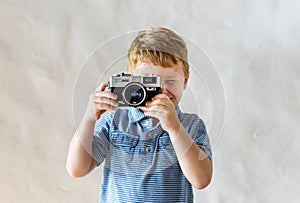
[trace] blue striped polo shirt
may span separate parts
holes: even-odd
[[[99,165],[105,160],[103,171],[100,193],[100,203],[109,202],[193,202],[193,191],[191,185],[184,175],[181,169],[173,147],[167,132],[162,129],[160,122],[153,128],[152,119],[143,114],[138,108],[118,108],[117,110],[108,112],[101,117],[95,124],[92,146],[93,155]],[[207,154],[211,160],[212,154],[209,140],[204,123],[196,114],[192,114],[182,113],[177,105],[176,112],[180,121],[196,144]]]

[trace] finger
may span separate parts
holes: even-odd
[[[156,118],[160,120],[162,119],[160,119],[161,117],[161,113],[160,112],[152,111],[146,111],[143,113],[147,116]]]
[[[170,109],[166,106],[158,104],[155,105],[147,106],[143,109],[145,112],[157,112],[161,113],[168,112],[168,109]]]
[[[152,105],[154,106],[146,107],[146,112],[156,112],[166,114],[168,114],[169,110],[169,108],[163,105]]]
[[[100,92],[104,91],[107,86],[108,88],[108,83],[101,83],[98,87],[95,92]]]
[[[152,101],[146,102],[146,107],[156,105],[162,105],[168,107],[172,105],[170,100],[163,98],[165,99],[156,99]]]
[[[104,97],[97,97],[99,98],[95,98],[94,102],[97,103],[101,103],[110,105],[116,107],[118,107],[119,103],[117,101]]]
[[[101,98],[102,98],[102,97],[116,100],[117,99],[117,95],[109,91],[104,91],[100,92],[96,92],[95,97],[98,98],[96,97]]]
[[[117,108],[115,107],[105,103],[97,103],[96,105],[95,103],[95,108],[101,110],[114,110]]]
[[[162,100],[164,98],[170,100],[168,96],[165,94],[159,94],[155,95],[152,99],[153,100],[161,98]]]

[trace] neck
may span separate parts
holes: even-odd
[[[152,117],[152,123],[153,127],[155,127],[159,121],[157,118]]]

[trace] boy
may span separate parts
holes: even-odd
[[[203,189],[210,183],[212,175],[211,151],[209,141],[203,121],[196,114],[186,114],[181,112],[178,105],[189,78],[189,66],[187,60],[187,50],[184,41],[174,32],[165,28],[152,28],[154,29],[140,32],[133,42],[128,52],[128,72],[138,76],[156,75],[161,78],[161,92],[146,103],[146,107],[136,108],[118,108],[117,95],[105,90],[107,83],[102,83],[96,91],[95,96],[90,98],[90,104],[70,144],[67,162],[67,170],[72,177],[81,177],[86,175],[105,160],[101,187],[100,202],[193,202],[193,195],[192,186],[198,189]]]

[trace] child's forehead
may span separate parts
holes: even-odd
[[[149,73],[147,74],[165,73],[174,74],[173,72],[184,77],[184,72],[182,67],[182,63],[174,64],[173,66],[167,67],[162,66],[158,65],[155,65],[151,63],[139,62],[136,67],[134,72],[137,73]]]
[[[161,77],[170,78],[170,77],[175,78],[182,78],[184,77],[178,69],[178,67],[165,67],[153,65],[148,65],[142,64],[144,65],[137,66],[137,67],[133,73],[135,75],[157,75]],[[183,71],[182,72],[183,74]]]

